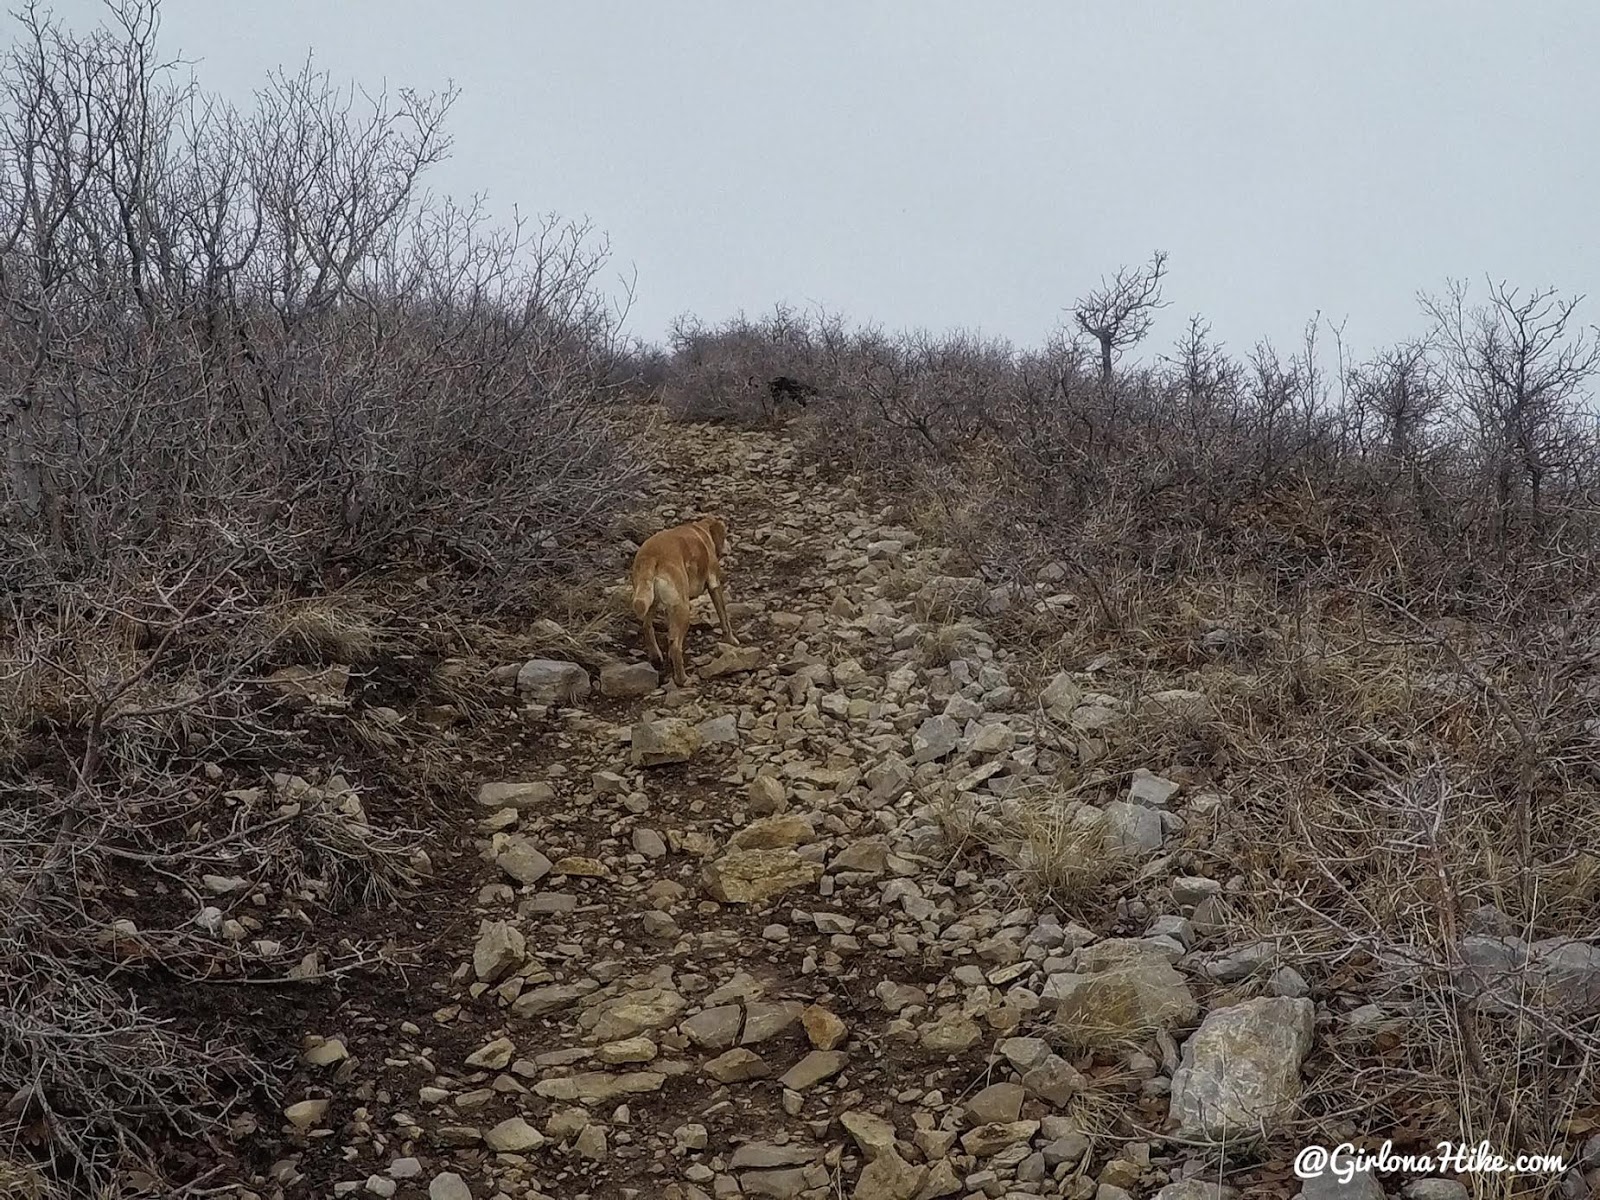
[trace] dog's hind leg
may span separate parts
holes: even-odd
[[[661,649],[658,643],[654,627],[654,612],[646,612],[643,623],[643,640],[648,659],[653,664],[659,666],[663,660]]]
[[[740,644],[732,629],[726,605],[723,588],[719,585],[714,587],[707,587],[720,621],[724,639],[728,643],[734,645]]]
[[[668,647],[675,683],[680,687],[687,687],[687,677],[684,665],[685,639],[689,628],[691,616],[689,605],[681,600],[668,610]]]
[[[655,608],[654,583],[648,581],[636,586],[633,601],[633,609],[642,626],[643,643],[650,662],[657,665],[662,664],[662,655],[654,629],[654,614]]]

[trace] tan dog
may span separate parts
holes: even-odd
[[[683,662],[684,642],[691,618],[690,601],[708,591],[721,623],[725,641],[738,645],[729,621],[723,593],[719,560],[726,542],[726,524],[721,517],[712,516],[655,533],[641,545],[632,563],[633,609],[643,625],[645,647],[652,663],[661,664],[661,654],[653,626],[655,612],[664,610],[668,623],[668,645],[675,684],[682,687],[688,684]]]

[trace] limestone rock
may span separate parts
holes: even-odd
[[[323,1039],[303,1052],[302,1060],[310,1066],[329,1066],[349,1059],[349,1053],[342,1039],[336,1038]]]
[[[1300,1200],[1387,1200],[1384,1188],[1369,1168],[1355,1173],[1348,1181],[1341,1179],[1340,1175],[1330,1170],[1303,1181],[1299,1194]]]
[[[1128,799],[1131,803],[1157,808],[1165,808],[1180,789],[1180,785],[1166,778],[1156,775],[1144,768],[1139,768],[1134,771],[1129,790]]]
[[[546,1138],[521,1116],[505,1119],[484,1133],[484,1143],[493,1151],[504,1153],[525,1153],[537,1149],[545,1144]]]
[[[841,1051],[829,1051],[813,1050],[781,1076],[779,1082],[785,1087],[797,1092],[801,1092],[841,1072],[848,1063],[848,1055]]]
[[[528,699],[537,703],[564,705],[574,705],[587,696],[590,690],[590,679],[584,668],[572,662],[544,659],[531,659],[518,670],[516,681],[517,690]]]
[[[933,1164],[923,1185],[917,1194],[915,1200],[941,1200],[945,1197],[956,1196],[963,1191],[963,1178],[949,1160],[941,1158]]]
[[[1420,1178],[1407,1181],[1401,1188],[1402,1200],[1469,1200],[1470,1192],[1466,1185],[1457,1180],[1440,1178]]]
[[[648,662],[629,663],[611,662],[602,666],[599,677],[600,692],[603,696],[617,698],[636,698],[651,694],[659,685],[659,671]]]
[[[1155,1194],[1155,1200],[1237,1200],[1239,1192],[1235,1188],[1219,1183],[1214,1179],[1191,1178],[1166,1185]]]
[[[720,1050],[731,1048],[738,1039],[743,1018],[742,1008],[738,1005],[722,1005],[704,1010],[683,1021],[681,1027],[685,1035],[697,1046],[705,1049]]]
[[[877,839],[868,839],[852,843],[834,857],[828,866],[831,872],[858,872],[868,874],[881,874],[887,869],[888,849],[884,842]]]
[[[571,985],[550,985],[523,992],[512,1003],[512,1014],[522,1020],[554,1013],[562,1012],[599,987],[597,981],[585,980]]]
[[[765,1078],[770,1074],[770,1067],[760,1055],[746,1048],[738,1047],[727,1051],[706,1063],[703,1069],[707,1075],[719,1083],[730,1084]]]
[[[328,1098],[314,1098],[291,1104],[284,1109],[284,1116],[295,1129],[303,1132],[312,1128],[322,1120],[326,1113],[330,1103]]]
[[[737,716],[730,713],[706,719],[695,727],[705,745],[738,745],[740,738]]]
[[[1058,672],[1039,696],[1040,705],[1051,719],[1061,723],[1068,723],[1081,702],[1082,690],[1067,672]]]
[[[1104,831],[1106,850],[1115,855],[1143,856],[1160,850],[1163,843],[1163,831],[1160,813],[1156,809],[1127,801],[1118,800],[1107,804],[1103,810],[1105,820]]]
[[[473,953],[474,974],[483,983],[493,983],[523,962],[526,956],[525,936],[516,927],[502,920],[484,923]]]
[[[787,796],[782,782],[773,776],[761,775],[752,780],[748,786],[746,792],[752,812],[758,816],[773,815],[783,812],[788,806]]]
[[[620,1040],[655,1029],[665,1028],[675,1023],[687,1007],[687,1001],[675,991],[658,987],[629,992],[590,1009],[580,1021],[580,1027],[586,1028],[592,1041],[606,1043]]]
[[[716,657],[699,671],[703,677],[714,677],[754,671],[760,666],[763,656],[760,646],[723,646]]]
[[[1036,1097],[1057,1108],[1066,1108],[1074,1095],[1089,1090],[1089,1081],[1074,1067],[1059,1055],[1051,1053],[1023,1074],[1022,1084],[1029,1094]]]
[[[520,835],[510,835],[495,859],[496,865],[508,875],[522,884],[529,885],[536,883],[551,872],[552,864],[527,838]]]
[[[909,1164],[891,1149],[868,1162],[858,1179],[851,1200],[916,1200],[928,1173],[928,1166]]]
[[[782,1036],[791,1030],[802,1018],[804,1007],[799,1001],[751,1001],[746,1005],[742,1033],[739,1040],[741,1045],[756,1045]]]
[[[515,1044],[508,1038],[501,1037],[488,1042],[465,1059],[466,1066],[496,1070],[502,1069],[509,1064],[516,1050]]]
[[[833,1050],[843,1044],[849,1034],[845,1022],[833,1013],[816,1005],[809,1005],[802,1011],[801,1020],[811,1045],[818,1050]]]
[[[587,1072],[565,1077],[541,1080],[533,1089],[536,1095],[553,1100],[591,1104],[603,1104],[628,1095],[658,1091],[666,1081],[665,1073],[652,1071],[613,1075],[602,1072]]]
[[[475,799],[479,805],[491,810],[510,808],[520,810],[535,810],[547,807],[555,801],[554,787],[544,782],[490,782],[480,785]]]
[[[1188,723],[1204,722],[1214,715],[1209,700],[1203,693],[1184,689],[1169,689],[1148,694],[1142,697],[1138,706],[1138,714],[1145,719],[1163,719]]]
[[[952,718],[941,714],[926,719],[913,735],[912,741],[913,757],[917,763],[930,762],[944,757],[956,749],[961,739],[961,725]]]
[[[595,1056],[598,1061],[607,1065],[616,1065],[649,1062],[657,1057],[659,1050],[655,1042],[645,1036],[634,1036],[604,1044],[596,1048]]]
[[[980,1157],[992,1156],[1013,1145],[1029,1142],[1041,1126],[1038,1120],[1018,1120],[1010,1122],[976,1126],[960,1138],[962,1147],[970,1154]]]
[[[707,893],[714,899],[729,903],[760,903],[795,888],[813,885],[822,875],[821,865],[802,857],[792,850],[776,849],[733,850],[707,864],[702,873]]]
[[[641,722],[633,727],[630,756],[634,765],[648,767],[687,761],[702,747],[703,737],[698,729],[680,718],[663,718]]]
[[[816,835],[809,820],[793,813],[762,818],[737,831],[729,840],[729,847],[741,850],[784,849],[802,845],[815,840]]]
[[[783,1167],[808,1165],[818,1157],[818,1150],[812,1146],[801,1144],[777,1144],[766,1142],[746,1142],[735,1149],[728,1160],[728,1170],[736,1172],[755,1170],[770,1170]]]
[[[1251,1139],[1289,1115],[1300,1092],[1300,1066],[1312,1043],[1314,1006],[1309,999],[1271,998],[1256,999],[1211,1012],[1183,1047],[1182,1063],[1172,1077],[1171,1117],[1179,1122],[1182,1136],[1213,1140]]]
[[[845,1112],[840,1118],[840,1124],[856,1143],[869,1163],[883,1154],[895,1152],[895,1129],[893,1123],[873,1113],[857,1109]]]
[[[1002,1082],[989,1085],[966,1100],[963,1105],[972,1124],[995,1124],[1013,1121],[1019,1118],[1025,1095],[1024,1086],[1014,1083]]]
[[[919,1029],[919,1039],[924,1048],[935,1054],[960,1054],[971,1048],[984,1038],[982,1031],[975,1021],[959,1013],[955,1013],[941,1018]]]

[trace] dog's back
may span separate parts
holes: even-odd
[[[717,583],[715,545],[711,532],[700,522],[692,522],[661,531],[647,538],[636,553],[631,572],[634,591],[634,610],[643,619],[658,594],[663,607],[671,607],[674,598],[660,592],[663,584],[686,604]]]
[[[655,533],[638,548],[632,565],[633,609],[642,624],[646,648],[653,663],[661,659],[653,628],[654,613],[664,611],[668,621],[669,649],[675,680],[681,687],[686,681],[683,659],[684,638],[690,624],[690,602],[706,591],[711,594],[726,640],[737,645],[721,590],[720,559],[726,540],[726,525],[720,517],[710,517]]]

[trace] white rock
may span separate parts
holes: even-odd
[[[1315,1006],[1309,999],[1263,998],[1212,1011],[1183,1047],[1182,1064],[1172,1077],[1171,1116],[1180,1123],[1181,1136],[1216,1141],[1226,1138],[1236,1142],[1261,1136],[1291,1114],[1301,1089],[1300,1067],[1312,1043]]]
[[[547,704],[572,705],[586,697],[591,689],[588,673],[578,664],[558,660],[534,659],[525,663],[517,673],[517,690],[531,701]]]

